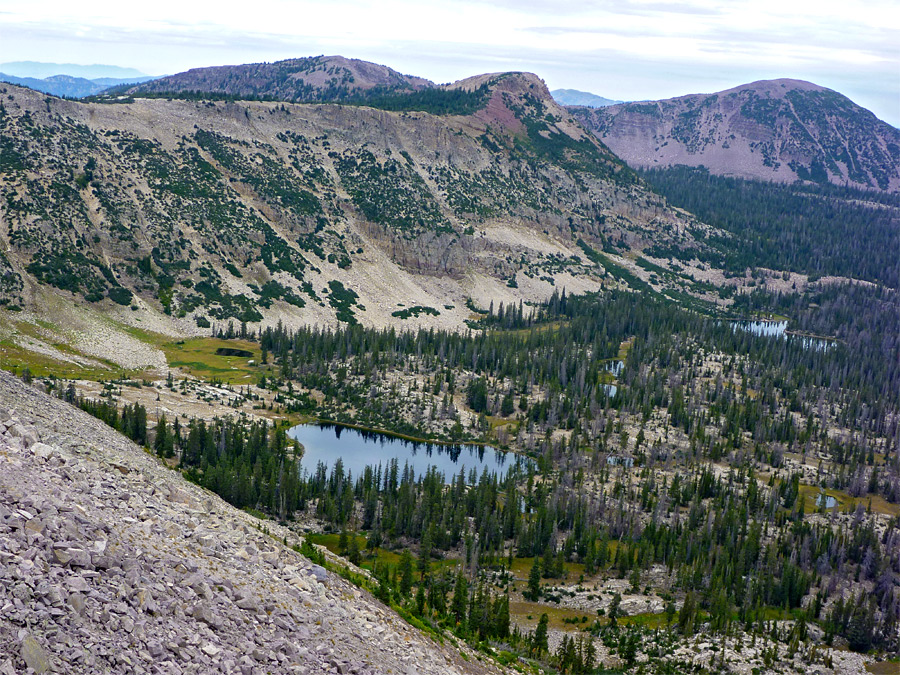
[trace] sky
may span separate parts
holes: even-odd
[[[319,0],[256,0],[238,3],[176,0],[130,3],[119,0],[28,0],[0,0],[0,62],[27,60],[134,67],[150,75],[169,74],[196,67],[266,61],[323,54],[337,54],[381,63],[402,72],[445,83],[480,73],[516,70],[536,72],[552,88],[573,88],[620,100],[644,100],[717,91],[755,80],[786,77],[807,80],[840,92],[900,128],[900,1],[891,0],[464,0],[452,2],[429,0]]]

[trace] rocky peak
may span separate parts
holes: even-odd
[[[644,167],[706,166],[712,173],[782,182],[807,181],[900,192],[900,132],[839,93],[812,83],[793,79],[759,80],[713,94],[696,94],[657,101],[634,102],[598,109],[571,108],[573,114],[612,150],[632,165]]]
[[[727,95],[734,92],[753,91],[759,94],[766,94],[775,97],[782,98],[788,91],[831,91],[824,87],[808,81],[786,78],[780,78],[771,80],[762,80],[740,85],[720,92],[719,95]]]

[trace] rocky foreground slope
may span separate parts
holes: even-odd
[[[900,131],[835,91],[804,81],[780,79],[754,82],[713,94],[696,94],[658,101],[635,102],[595,109],[571,109],[575,116],[630,165],[644,167],[705,166],[714,174],[791,183],[797,180],[900,192]]]
[[[81,411],[32,389],[0,370],[0,674],[35,672],[94,673],[490,673],[496,669],[427,639],[368,595],[257,529],[259,521],[184,480],[134,444]],[[289,534],[271,523],[268,528],[277,538]]]

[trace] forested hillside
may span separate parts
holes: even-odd
[[[748,266],[798,272],[815,279],[824,276],[836,276],[865,280],[895,288],[900,287],[900,258],[894,253],[900,249],[900,196],[833,186],[788,185],[716,176],[706,170],[681,166],[668,169],[649,169],[641,174],[653,188],[673,205],[688,210],[703,221],[733,235],[710,242],[712,250],[703,259],[713,265],[741,275]],[[671,250],[662,246],[648,249],[648,254],[658,257],[692,258],[696,252]]]
[[[498,306],[481,314],[478,334],[426,331],[411,333],[354,326],[336,330],[274,328],[257,335],[263,363],[256,386],[234,390],[235,401],[273,392],[281,410],[444,442],[486,442],[524,454],[532,461],[503,475],[417,473],[395,462],[376,461],[359,474],[348,474],[340,463],[313,466],[301,460],[298,474],[286,462],[296,454],[279,427],[266,441],[259,426],[197,420],[163,432],[166,442],[153,444],[161,455],[173,454],[187,475],[240,506],[262,509],[280,518],[304,512],[341,537],[321,540],[374,573],[377,594],[421,622],[554,664],[564,672],[589,672],[598,654],[615,655],[626,666],[646,657],[649,672],[694,672],[683,644],[697,633],[728,653],[744,644],[743,662],[769,667],[776,663],[835,668],[833,646],[890,653],[897,650],[900,601],[897,594],[900,503],[900,369],[900,296],[863,285],[825,285],[792,296],[757,292],[740,300],[742,311],[790,314],[795,333],[778,337],[756,335],[739,322],[725,322],[684,310],[665,299],[622,291],[575,297],[559,293],[540,307]],[[520,627],[542,612],[562,618],[523,634]],[[570,631],[552,647],[545,641],[547,628]]]

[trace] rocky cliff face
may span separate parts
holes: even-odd
[[[844,185],[895,192],[900,191],[900,132],[837,92],[803,81],[784,79],[751,83],[718,93],[690,95],[666,100],[624,104],[598,109],[570,109],[573,114],[631,166],[664,167],[676,165],[705,166],[715,174],[784,182],[803,181]]]
[[[397,322],[398,307],[428,307],[434,311],[413,313],[411,321],[458,327],[467,316],[466,301],[541,299],[562,285],[575,292],[598,287],[604,271],[584,256],[576,241],[638,249],[649,241],[696,245],[688,225],[697,225],[647,190],[629,169],[554,102],[542,81],[533,75],[514,73],[476,77],[414,100],[427,112],[338,105],[148,99],[102,104],[52,99],[28,90],[5,86],[0,113],[0,291],[7,306],[37,307],[48,293],[96,305],[126,321],[163,319],[179,331],[202,330],[214,321],[326,323],[338,320],[383,325]]]
[[[282,544],[282,537],[295,544],[295,536],[271,522],[266,524],[272,536],[259,530],[260,522],[185,480],[88,414],[30,388],[0,370],[0,673],[49,672],[80,673],[400,673],[488,673],[500,671],[425,637],[364,592]]]

